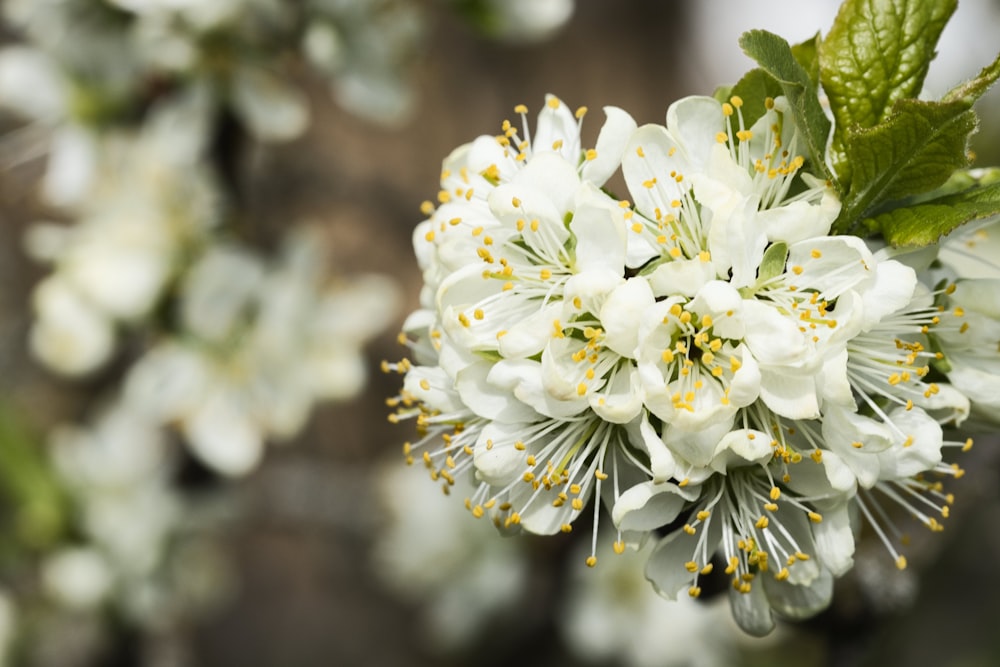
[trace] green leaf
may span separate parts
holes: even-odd
[[[819,101],[817,85],[795,57],[787,41],[777,35],[761,30],[753,30],[741,35],[740,45],[746,54],[756,61],[762,69],[776,79],[793,110],[794,121],[806,144],[807,150],[814,169],[830,180],[835,180],[825,161],[826,146],[830,133],[831,125]]]
[[[820,33],[817,33],[814,37],[791,47],[792,53],[796,60],[806,71],[810,78],[815,84],[819,84],[819,65],[818,52],[821,41]]]
[[[727,102],[733,93],[733,86],[727,85],[719,85],[713,92],[712,97],[716,100],[721,103]]]
[[[766,100],[782,94],[782,88],[776,79],[760,68],[755,68],[745,74],[724,99],[720,99],[721,102],[728,102],[733,96],[737,96],[743,100],[743,105],[740,110],[745,126],[749,128],[766,113]],[[730,121],[736,123],[737,121],[735,115],[730,117]]]
[[[956,87],[947,93],[942,100],[946,102],[961,100],[971,104],[984,94],[1000,77],[1000,54],[990,65],[983,68],[977,77]]]
[[[64,492],[38,441],[19,417],[15,408],[0,398],[0,510],[0,521],[11,524],[4,527],[4,541],[12,535],[18,548],[41,549],[49,546],[58,540],[67,527],[69,510]]]
[[[894,246],[926,246],[937,242],[940,237],[969,222],[1000,215],[1000,182],[993,182],[988,185],[978,185],[961,192],[947,195],[912,206],[903,207],[875,216],[869,223],[881,231],[887,242]]]
[[[873,128],[862,128],[846,133],[844,151],[853,173],[841,213],[833,226],[834,233],[850,232],[856,223],[881,203],[932,190],[946,182],[955,170],[968,165],[967,147],[968,137],[977,127],[977,119],[968,101],[930,102],[907,99],[898,101],[890,117]]]
[[[838,174],[845,181],[851,178],[849,156],[845,164],[843,151],[848,133],[859,128],[869,128],[887,120],[898,100],[916,97],[921,89],[940,34],[957,5],[957,0],[846,0],[841,6],[833,26],[819,48],[820,80],[828,97],[834,118],[833,155]]]

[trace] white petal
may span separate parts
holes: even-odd
[[[583,179],[591,182],[598,186],[603,185],[618,168],[627,143],[633,132],[637,129],[637,125],[633,118],[624,110],[611,106],[605,106],[606,120],[600,131],[595,147],[597,155],[595,159],[585,162],[581,174]]]
[[[743,338],[746,334],[743,312],[744,301],[732,284],[724,281],[713,280],[704,284],[692,300],[689,308],[702,316],[710,315],[713,321],[713,333],[718,337],[736,340]]]
[[[533,156],[529,163],[547,152],[558,151],[553,154],[558,156],[575,167],[580,158],[580,148],[579,125],[571,109],[554,95],[546,94],[546,105],[539,111],[534,135],[531,140]]]
[[[605,343],[610,349],[627,358],[635,358],[638,341],[639,325],[647,310],[655,301],[652,290],[648,282],[643,277],[632,277],[611,292],[600,311],[599,318],[605,331]]]
[[[718,472],[725,472],[728,468],[753,463],[765,464],[773,455],[774,451],[771,445],[771,438],[765,433],[752,429],[737,429],[726,434],[719,440],[710,466]]]
[[[775,627],[771,606],[765,592],[765,585],[756,582],[748,593],[742,593],[729,586],[729,599],[734,619],[743,631],[755,637],[762,637],[772,632]]]
[[[820,416],[815,379],[811,376],[795,376],[780,371],[776,372],[761,369],[760,397],[769,408],[778,414],[789,419],[814,419]]]
[[[780,581],[773,576],[763,575],[763,587],[771,607],[781,615],[791,619],[802,619],[811,618],[829,606],[833,593],[833,576],[825,569],[821,569],[818,577],[806,585],[794,585],[790,580]]]
[[[878,454],[881,467],[880,480],[898,480],[920,474],[931,469],[942,460],[941,450],[943,438],[941,426],[921,409],[915,408],[908,411],[901,407],[888,414],[893,423],[905,436],[905,440]]]
[[[516,480],[526,470],[525,454],[514,447],[514,443],[518,440],[518,435],[524,431],[524,424],[508,424],[492,422],[483,427],[474,447],[473,460],[476,470],[477,478],[488,484],[501,488]]]
[[[746,326],[744,341],[756,360],[763,366],[797,368],[808,362],[811,356],[811,351],[804,341],[803,336],[794,320],[781,314],[776,307],[755,299],[745,299],[743,305],[743,314]]]
[[[655,295],[659,297],[672,295],[693,296],[707,283],[715,278],[715,270],[712,263],[696,259],[668,261],[661,264],[648,275],[648,279]]]
[[[798,266],[803,269],[795,278],[795,283],[801,286],[807,286],[820,292],[825,299],[832,299],[851,289],[861,292],[874,282],[877,263],[863,239],[853,236],[834,236],[809,239],[789,245],[788,266]]]
[[[556,302],[551,302],[535,313],[521,320],[509,328],[505,334],[499,338],[498,347],[500,354],[507,359],[514,359],[527,358],[539,354],[544,348],[551,336],[553,320],[558,319],[563,304]]]
[[[782,241],[789,244],[827,234],[839,208],[839,199],[824,196],[824,202],[836,202],[836,210],[830,218],[830,208],[800,200],[765,210],[760,212],[759,219],[769,241]]]
[[[676,519],[680,512],[691,499],[691,494],[683,490],[673,483],[665,483],[645,482],[629,488],[620,495],[612,510],[612,520],[617,528],[624,531],[649,531],[665,525]]]
[[[630,440],[633,444],[647,453],[649,460],[654,482],[662,482],[674,476],[676,465],[673,453],[665,445],[660,435],[649,422],[648,415],[643,414],[637,424],[630,424],[629,434]]]
[[[679,593],[687,594],[686,590],[694,580],[695,574],[688,571],[684,565],[693,558],[697,548],[703,539],[707,541],[707,551],[712,554],[721,537],[721,528],[717,527],[720,522],[714,521],[709,523],[707,535],[696,534],[692,535],[682,530],[675,530],[659,542],[653,550],[646,564],[645,575],[659,593],[670,600],[676,600]]]
[[[687,158],[695,169],[703,170],[708,161],[710,153],[717,143],[716,134],[725,127],[721,103],[708,96],[690,96],[676,101],[669,106],[666,116],[666,126],[670,133],[683,143]]]
[[[624,272],[626,249],[626,234],[623,209],[611,203],[607,197],[588,184],[584,184],[580,189],[576,200],[574,217],[570,224],[570,230],[576,238],[575,257],[575,268],[582,272],[593,270],[608,270],[620,274]]]
[[[853,567],[853,554],[855,549],[854,532],[850,523],[849,506],[846,501],[839,501],[835,504],[820,508],[823,520],[812,527],[816,550],[816,555],[822,563],[824,567],[830,570],[834,576],[841,576]]]
[[[622,171],[629,191],[633,197],[635,208],[652,221],[656,219],[655,210],[667,211],[671,201],[680,198],[683,189],[675,180],[665,176],[673,172],[684,173],[686,162],[683,158],[683,153],[678,144],[663,126],[650,124],[638,128],[630,138],[622,159]],[[648,188],[643,184],[653,178],[658,178],[654,188]]]
[[[731,415],[717,420],[710,420],[699,429],[694,431],[680,429],[671,424],[663,428],[663,440],[670,450],[686,461],[696,466],[709,466],[720,441],[731,429],[733,420]]]
[[[490,207],[498,216],[505,215],[513,218],[512,222],[519,218],[528,217],[555,219],[562,225],[565,214],[573,210],[575,199],[581,184],[580,179],[573,165],[555,153],[545,153],[533,157],[515,176],[509,184],[499,186],[489,196]],[[512,201],[514,197],[520,199],[522,206],[513,206]]]
[[[512,391],[516,398],[545,416],[558,419],[574,416],[590,406],[586,397],[579,397],[572,400],[560,400],[545,390],[541,363],[531,360],[519,359],[517,360],[503,360],[495,364],[490,371],[487,379],[489,383],[503,390]]]
[[[533,420],[539,416],[531,407],[516,399],[510,390],[495,386],[488,379],[493,366],[492,362],[482,361],[467,366],[457,373],[455,381],[455,388],[464,404],[476,414],[487,419],[507,422]]]
[[[995,320],[1000,319],[1000,279],[981,278],[972,280],[960,280],[955,285],[955,289],[952,295],[952,300],[966,309],[985,315]],[[993,230],[1000,235],[1000,229]]]
[[[637,369],[627,363],[624,368],[620,367],[616,369],[610,380],[603,388],[589,393],[588,397],[591,407],[598,416],[605,420],[613,423],[622,424],[630,422],[638,416],[642,410],[644,398],[644,394]]]
[[[863,331],[868,330],[888,315],[903,309],[911,302],[917,283],[916,274],[912,268],[894,260],[878,261],[875,267],[875,279],[872,285],[862,293],[864,314]]]

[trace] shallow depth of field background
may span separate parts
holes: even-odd
[[[741,30],[763,26],[796,42],[829,25],[836,2],[677,2],[579,0],[576,14],[561,33],[541,45],[514,45],[488,41],[434,3],[430,5],[426,50],[412,68],[419,92],[416,116],[400,129],[386,129],[347,114],[304,72],[301,83],[310,91],[314,122],[306,135],[295,142],[255,151],[243,166],[255,224],[276,234],[291,221],[309,217],[323,221],[334,240],[334,258],[338,272],[375,271],[389,274],[400,284],[404,304],[395,326],[415,307],[421,278],[411,251],[411,229],[421,218],[419,203],[434,196],[442,158],[455,147],[483,133],[495,133],[519,102],[536,111],[550,91],[572,106],[588,105],[584,142],[592,145],[606,105],[621,106],[641,123],[661,121],[671,100],[733,82],[750,64],[734,45]],[[479,643],[451,654],[436,650],[421,628],[419,603],[401,601],[376,578],[371,544],[386,520],[374,487],[375,469],[403,464],[399,444],[411,435],[410,426],[388,424],[384,399],[398,391],[399,377],[378,372],[379,361],[403,355],[390,329],[366,351],[372,371],[367,391],[347,403],[320,405],[305,433],[294,442],[269,449],[262,468],[225,490],[237,511],[223,525],[222,539],[233,566],[231,595],[209,616],[178,632],[175,663],[212,667],[305,667],[339,665],[586,665],[562,645],[550,616],[562,591],[542,584],[522,602],[524,613],[495,623]],[[969,474],[953,487],[958,500],[944,532],[931,537],[918,530],[908,572],[858,570],[840,582],[831,611],[797,627],[749,662],[762,665],[949,665],[967,667],[1000,664],[1000,568],[1000,443],[984,438],[960,461]],[[36,430],[86,413],[89,399],[113,378],[113,369],[82,382],[65,382],[41,369],[27,354],[28,294],[44,270],[24,257],[19,236],[32,217],[31,168],[0,174],[0,390]],[[939,94],[989,61],[1000,46],[1000,4],[993,0],[964,0],[942,43],[930,84]],[[983,129],[974,146],[982,164],[1000,163],[1000,91],[994,91],[982,103]],[[916,586],[911,608],[875,609],[864,591],[880,585]],[[569,536],[530,541],[538,562],[552,562],[569,548]],[[118,650],[100,665],[137,665],[127,632]],[[863,543],[860,551],[886,560],[877,544]]]

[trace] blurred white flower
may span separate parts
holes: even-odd
[[[201,239],[216,222],[216,206],[209,176],[197,163],[204,137],[196,123],[187,125],[197,100],[186,100],[181,104],[157,110],[141,134],[108,135],[101,140],[101,155],[83,198],[66,209],[76,219],[74,225],[36,224],[27,232],[26,247],[37,259],[54,264],[54,270],[36,289],[35,302],[36,320],[32,336],[33,352],[52,369],[69,374],[82,374],[97,368],[111,355],[117,324],[142,319],[154,308],[171,277],[180,269],[184,253]],[[64,191],[63,201],[78,198]]]
[[[210,246],[186,274],[179,298],[179,329],[154,346],[130,371],[126,384],[126,402],[159,423],[179,425],[193,453],[212,468],[226,475],[243,475],[258,465],[266,439],[290,439],[302,429],[316,400],[349,398],[361,389],[366,375],[360,348],[391,321],[396,308],[396,290],[387,280],[371,277],[342,285],[329,284],[323,267],[322,241],[305,228],[292,234],[277,265],[269,266],[244,248],[221,245]]]
[[[672,601],[665,599],[652,590],[643,576],[643,565],[649,554],[651,543],[638,551],[628,550],[605,561],[600,568],[589,570],[582,566],[582,559],[573,559],[571,586],[556,619],[568,647],[578,658],[602,664],[609,660],[628,667],[719,667],[736,664],[735,654],[743,645],[763,641],[747,639],[733,620],[724,596],[708,600],[695,600],[685,597]]]
[[[103,603],[110,594],[114,583],[111,568],[104,556],[94,549],[83,547],[63,549],[48,557],[43,564],[41,576],[43,585],[47,592],[51,596],[62,606],[78,610],[91,610]]]
[[[551,37],[569,21],[575,9],[575,0],[448,0],[459,12],[464,14],[478,27],[489,36],[509,42],[516,43],[538,42]]]
[[[373,563],[377,575],[398,595],[421,606],[420,617],[432,639],[445,648],[455,648],[470,644],[498,615],[513,608],[527,593],[528,565],[521,543],[511,540],[498,541],[492,525],[471,521],[463,508],[431,485],[417,469],[395,465],[377,468],[376,485],[380,502],[385,512],[385,525],[378,532],[374,546]]]

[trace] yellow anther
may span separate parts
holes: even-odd
[[[810,521],[814,523],[821,523],[823,519],[822,516],[818,513],[810,511],[807,515]]]
[[[625,544],[622,540],[617,540],[612,545],[614,553],[620,555],[625,552]]]
[[[755,528],[762,529],[767,528],[769,524],[769,520],[767,516],[761,516],[755,524]]]
[[[776,501],[780,498],[781,494],[780,488],[776,487],[772,487],[770,491],[769,495],[772,501]]]
[[[588,161],[592,161],[596,159],[598,155],[596,149],[588,149],[585,153],[585,159]]]
[[[814,250],[811,250],[810,254],[812,258],[817,259],[821,257],[822,255],[821,251],[817,249],[812,249]]]
[[[706,521],[710,516],[710,512],[707,510],[701,510],[696,514],[696,518],[700,521]]]
[[[899,555],[896,560],[896,567],[900,570],[906,569],[907,565],[907,561],[905,556]]]
[[[596,566],[597,562],[597,560],[596,556],[592,555],[586,559],[586,564],[588,567],[592,567]]]

